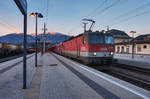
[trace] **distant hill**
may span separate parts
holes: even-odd
[[[8,43],[17,44],[23,44],[23,34],[10,33],[12,34],[8,34],[4,36],[1,36],[0,38],[0,42]],[[34,37],[31,35],[27,35],[27,41],[30,42],[34,42]]]
[[[8,34],[4,36],[1,36],[0,38],[0,42],[8,43],[17,44],[23,44],[23,34],[10,33],[12,34]],[[61,33],[57,33],[53,34],[48,33],[47,35],[46,33],[46,42],[57,43],[62,42],[69,39],[71,37],[66,35],[65,35]],[[35,41],[35,36],[29,35],[27,35],[27,42],[30,43],[34,43]],[[42,42],[42,36],[38,35],[38,37]]]
[[[45,34],[46,40],[46,42],[50,42],[57,43],[62,42],[69,39],[70,37],[70,36],[62,34],[63,33],[58,33],[56,32],[55,34],[51,34],[49,33]],[[40,40],[42,40],[42,36],[39,35],[38,38],[40,38]]]

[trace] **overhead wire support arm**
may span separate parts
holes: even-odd
[[[89,29],[90,31],[91,29],[95,23],[95,21],[92,21],[92,23]]]
[[[95,21],[91,19],[87,19],[85,18],[81,20],[83,21],[87,21],[91,22],[91,25],[89,29],[90,32],[92,28],[95,23]]]
[[[86,25],[89,23],[82,22],[84,25],[84,33],[86,33]]]

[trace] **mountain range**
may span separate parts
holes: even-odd
[[[23,33],[19,34],[15,33],[10,33],[12,34],[3,35],[5,36],[0,36],[0,42],[6,43],[17,44],[23,44]],[[46,42],[57,43],[62,42],[69,39],[71,37],[67,35],[65,35],[61,33],[55,32],[57,33],[53,34],[49,33],[45,34],[46,40]],[[35,41],[35,36],[33,35],[29,35],[28,33],[27,38],[27,43],[34,43]],[[42,38],[44,38],[40,35],[37,36],[40,41],[42,41]]]

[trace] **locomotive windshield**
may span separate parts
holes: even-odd
[[[104,44],[105,43],[104,36],[105,35],[94,33],[93,34],[89,34],[88,37],[88,43],[91,44]]]
[[[105,38],[105,43],[108,44],[114,44],[114,38],[112,36],[108,35],[106,35]]]

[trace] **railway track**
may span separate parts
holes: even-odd
[[[22,57],[22,54],[18,54],[20,55],[16,55],[3,58],[0,58],[0,63],[14,59],[21,57]]]
[[[137,86],[141,87],[147,90],[150,90],[150,70],[148,70],[144,69],[131,66],[120,64],[114,64],[110,66],[110,68],[104,71],[100,70],[101,71],[108,74],[123,80],[133,84]]]
[[[3,58],[0,57],[0,63],[8,61],[14,59],[18,58],[23,56],[23,54],[20,54],[16,55]],[[31,54],[33,53],[27,53],[27,55]]]

